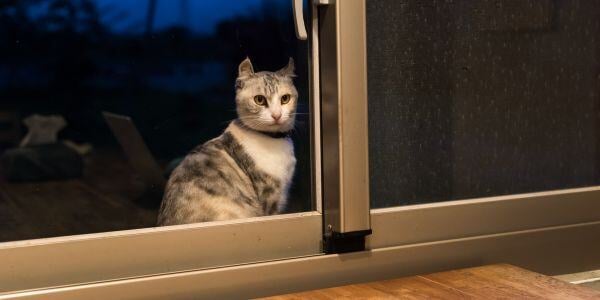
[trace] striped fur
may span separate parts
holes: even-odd
[[[248,58],[240,64],[238,77],[236,81],[236,104],[239,118],[231,123],[222,135],[199,146],[188,154],[181,164],[174,170],[168,182],[159,213],[158,226],[265,216],[280,213],[285,207],[289,188],[295,168],[296,161],[292,142],[289,137],[277,138],[265,133],[290,131],[294,125],[297,96],[297,92],[292,82],[293,72],[293,63],[291,59],[286,67],[276,72],[263,72],[255,73]],[[263,106],[257,104],[253,98],[257,95],[264,95],[267,99],[268,104]],[[280,100],[284,94],[292,95],[288,104],[282,104]],[[277,123],[272,114],[281,114]]]

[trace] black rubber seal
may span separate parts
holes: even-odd
[[[352,232],[341,233],[337,232],[332,232],[325,234],[324,239],[324,252],[327,254],[345,253],[361,251],[365,251],[365,237],[371,234],[373,230],[369,229],[369,230],[356,231]]]

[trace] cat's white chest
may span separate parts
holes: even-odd
[[[272,176],[285,182],[289,181],[294,170],[296,160],[295,159],[292,141],[288,139],[276,139],[268,138],[269,141],[260,141],[258,144],[251,141],[244,144],[244,146],[249,155],[254,159],[257,168]]]
[[[292,140],[288,138],[271,138],[258,133],[244,131],[238,128],[231,130],[231,131],[242,146],[248,155],[252,158],[255,163],[257,168],[281,181],[287,186],[292,177],[296,162]]]

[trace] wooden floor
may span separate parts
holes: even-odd
[[[352,285],[312,291],[266,298],[272,300],[321,299],[437,299],[575,299],[600,299],[600,291],[575,285],[510,265],[500,264],[431,274],[419,276],[415,276],[383,281]]]
[[[155,225],[157,210],[142,208],[134,202],[143,196],[144,189],[142,183],[136,179],[125,158],[116,151],[96,151],[85,158],[84,178],[79,179],[31,183],[13,183],[0,180],[0,242],[69,235],[149,227]]]

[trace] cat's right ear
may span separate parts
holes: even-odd
[[[238,68],[238,78],[247,77],[253,75],[254,73],[253,67],[251,62],[249,58],[247,57],[246,59],[241,62]]]

